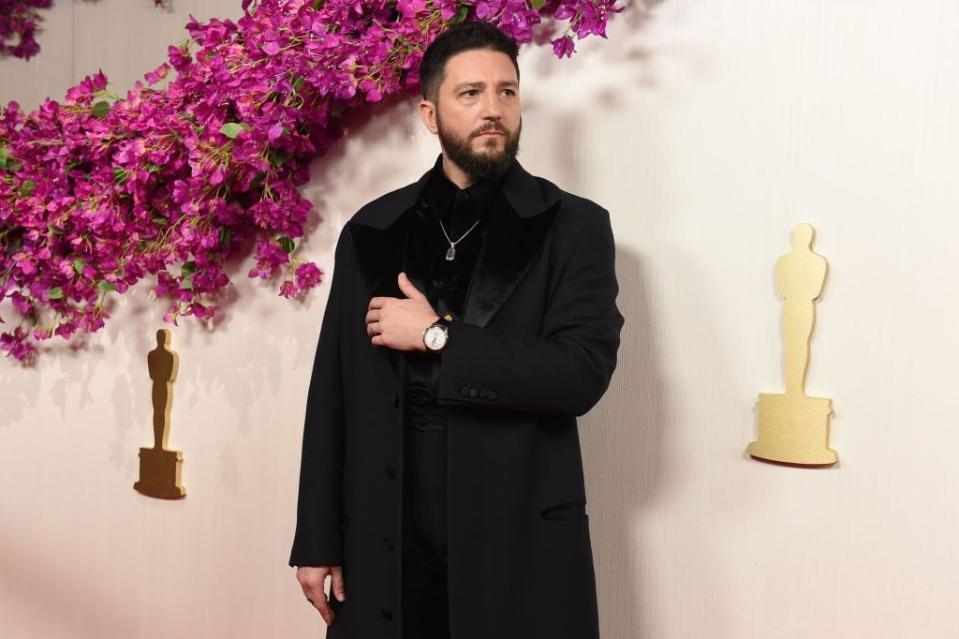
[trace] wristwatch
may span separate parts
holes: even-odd
[[[448,327],[453,320],[452,314],[446,314],[438,319],[424,330],[423,335],[423,342],[428,351],[435,352],[441,352],[446,346],[448,342]]]

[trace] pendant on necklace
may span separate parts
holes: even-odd
[[[455,246],[451,244],[449,249],[447,250],[445,258],[448,261],[453,261],[455,257]]]

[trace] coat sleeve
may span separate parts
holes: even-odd
[[[541,337],[521,337],[498,334],[488,328],[454,320],[448,330],[449,344],[440,354],[441,361],[436,403],[443,405],[468,405],[529,411],[541,414],[582,416],[594,406],[606,391],[615,368],[624,318],[617,307],[618,284],[615,273],[615,245],[608,211],[599,208],[599,212],[579,237],[547,307]]]
[[[341,347],[343,319],[350,305],[351,289],[351,235],[345,226],[338,239],[334,255],[333,276],[326,308],[324,313],[309,386],[302,442],[296,528],[289,561],[289,566],[326,566],[341,565],[341,494],[344,447],[344,419]]]

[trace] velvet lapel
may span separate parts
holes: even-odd
[[[504,182],[501,195],[510,206],[492,206],[488,229],[473,272],[461,321],[485,327],[513,292],[539,254],[556,214],[558,197],[555,193],[546,198],[536,178],[524,170],[518,162],[514,163]],[[420,194],[430,175],[429,170],[416,182],[387,194],[364,207],[351,220],[354,247],[360,273],[371,297],[381,296],[402,297],[397,284],[397,275],[403,268],[404,250],[411,216],[404,214],[418,204]],[[401,371],[397,350],[384,349],[397,376]],[[433,170],[439,170],[440,155]]]
[[[403,297],[397,282],[397,276],[403,269],[403,261],[410,216],[401,215],[396,222],[382,229],[360,224],[351,224],[355,255],[361,275],[370,297],[386,296],[399,298]],[[400,355],[400,351],[384,347],[376,347],[381,350],[398,378],[403,379],[405,371]]]
[[[557,207],[552,207],[529,217],[521,217],[508,207],[493,207],[486,236],[477,259],[466,298],[462,321],[479,326],[485,327],[514,291],[538,255],[553,221]]]

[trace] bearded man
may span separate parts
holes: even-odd
[[[351,216],[337,242],[330,296],[322,322],[306,407],[295,536],[289,561],[308,600],[324,618],[331,639],[599,639],[594,568],[577,422],[605,393],[615,368],[624,319],[617,306],[614,243],[608,210],[529,173],[516,161],[522,127],[516,42],[492,25],[467,21],[445,31],[427,48],[420,69],[422,122],[439,139],[441,151],[433,167],[416,182],[376,198]]]

